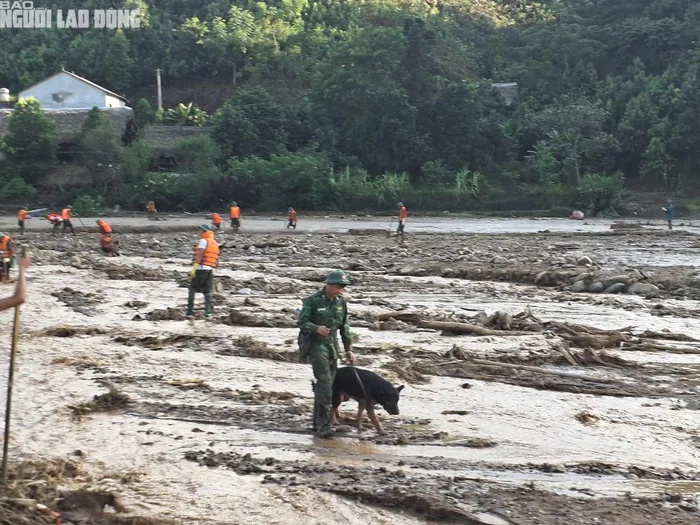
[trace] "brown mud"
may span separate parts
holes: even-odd
[[[700,320],[700,281],[696,274],[696,234],[635,227],[600,233],[452,234],[409,235],[403,242],[376,231],[295,235],[269,233],[217,234],[225,242],[216,276],[214,316],[204,319],[202,295],[197,296],[195,318],[184,317],[193,235],[164,228],[118,233],[125,257],[103,258],[94,233],[62,238],[29,232],[25,237],[35,259],[29,274],[31,296],[23,311],[12,442],[14,466],[26,469],[16,491],[1,495],[0,523],[33,523],[31,519],[50,518],[41,505],[85,523],[375,523],[404,525],[429,521],[483,524],[588,524],[697,523],[700,492]],[[346,268],[354,285],[347,289],[356,363],[404,386],[397,417],[378,410],[386,435],[379,435],[365,416],[360,433],[355,427],[356,402],[343,403],[336,438],[321,441],[311,434],[311,366],[298,363],[295,324],[302,298],[319,289],[329,269]],[[120,480],[108,490],[96,489],[94,481],[107,477]],[[52,468],[27,469],[37,459]]]

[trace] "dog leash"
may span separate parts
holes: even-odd
[[[366,392],[362,381],[361,380],[354,365],[351,364],[350,367],[353,371],[357,379],[360,386],[365,399],[366,400],[369,405],[371,401]]]

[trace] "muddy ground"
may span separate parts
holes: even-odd
[[[219,233],[225,243],[217,275],[215,316],[185,320],[187,272],[196,233],[169,231],[119,234],[125,257],[104,258],[95,233],[53,238],[46,232],[29,232],[24,239],[35,257],[30,272],[30,299],[22,309],[21,339],[14,390],[12,486],[1,494],[0,523],[50,523],[52,510],[72,523],[277,523],[408,524],[432,521],[481,524],[692,524],[700,522],[700,281],[696,273],[700,241],[695,232],[652,229],[635,223],[590,231],[412,234],[403,242],[380,231],[354,226],[349,233]],[[311,369],[297,362],[295,320],[303,297],[318,289],[326,272],[346,268],[353,282],[348,295],[358,363],[403,386],[398,417],[378,410],[388,435],[380,437],[366,419],[361,433],[353,427],[354,401],[340,407],[345,420],[334,440],[318,440],[310,433]],[[0,344],[9,349],[9,328],[0,333]],[[11,327],[12,311],[0,315],[2,326]],[[0,370],[7,370],[8,352],[1,353]]]

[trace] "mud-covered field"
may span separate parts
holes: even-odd
[[[53,238],[46,232],[29,232],[24,239],[34,256],[29,275],[30,298],[21,311],[20,349],[14,387],[11,484],[1,493],[0,523],[51,523],[53,511],[67,523],[338,524],[447,522],[475,524],[697,524],[700,520],[700,280],[696,272],[700,242],[696,233],[635,226],[596,231],[490,234],[420,233],[400,241],[380,230],[351,229],[349,233],[217,233],[224,245],[217,275],[215,316],[205,320],[201,295],[195,320],[185,320],[186,284],[196,232],[120,233],[124,257],[108,258],[99,253],[96,233]],[[404,387],[398,417],[377,411],[388,434],[380,437],[366,418],[362,433],[353,426],[356,402],[341,405],[344,424],[334,440],[318,440],[311,434],[311,367],[297,362],[295,321],[302,298],[318,289],[327,271],[345,268],[355,284],[347,289],[357,363]],[[0,345],[9,350],[12,313],[3,312]],[[3,407],[9,351],[0,358]],[[8,296],[13,287],[3,284],[0,293]]]

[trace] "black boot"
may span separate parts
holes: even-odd
[[[204,295],[205,299],[205,314],[204,312],[205,317],[210,317],[213,312],[213,295],[210,293]]]
[[[327,406],[318,404],[317,406],[315,431],[320,438],[331,438],[335,433],[335,429],[331,425],[331,409]]]

